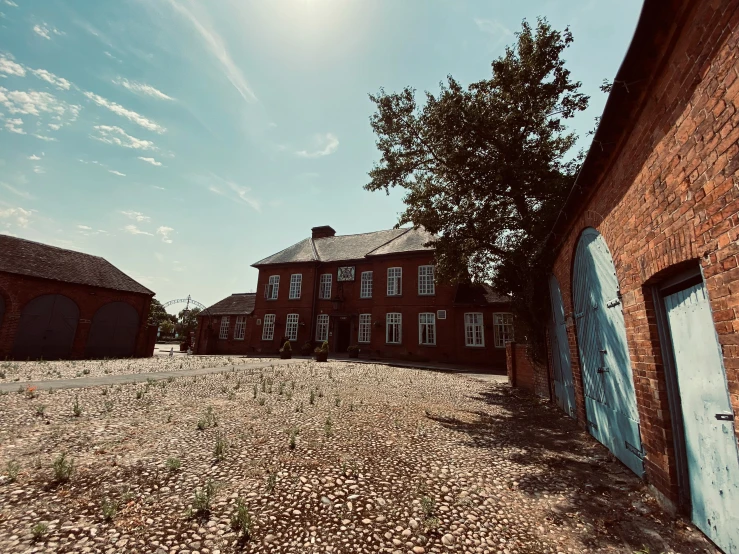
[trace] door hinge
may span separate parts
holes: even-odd
[[[717,420],[724,421],[734,421],[734,415],[732,414],[716,414],[715,416]]]
[[[600,374],[609,372],[609,371],[608,367],[599,367],[596,372]]]
[[[579,319],[583,317],[585,314],[584,310],[583,312],[575,313],[574,316],[575,319]]]
[[[617,298],[607,302],[606,305],[609,308],[614,307],[620,304],[621,302],[619,298]]]
[[[641,459],[644,459],[644,452],[628,442],[629,441],[624,441],[627,449],[628,450],[635,455]]]
[[[595,423],[589,420],[586,420],[586,425],[589,427],[591,427],[596,430],[598,429],[598,425]]]

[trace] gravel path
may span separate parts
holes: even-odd
[[[701,535],[686,521],[670,519],[647,493],[645,486],[557,409],[501,385],[463,376],[375,365],[334,362],[323,364],[293,361],[277,367],[245,368],[193,377],[181,376],[156,382],[0,396],[0,552],[75,552],[185,554],[268,553],[437,553],[458,552],[505,554],[592,552],[716,552]],[[66,460],[72,460],[74,470],[67,472]]]

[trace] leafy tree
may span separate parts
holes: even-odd
[[[560,33],[541,17],[534,28],[524,19],[515,44],[506,48],[505,54],[492,62],[492,77],[464,87],[449,75],[436,96],[426,91],[424,105],[417,106],[415,90],[409,87],[398,93],[369,95],[377,110],[370,120],[382,159],[369,171],[370,181],[364,188],[371,191],[405,188],[405,208],[397,225],[411,223],[438,236],[435,246],[439,281],[468,280],[492,283],[498,290],[512,295],[518,320],[527,335],[547,319],[546,273],[549,253],[540,249],[573,183],[583,155],[570,155],[578,136],[566,129],[565,122],[587,107],[590,98],[579,92],[581,83],[572,80],[561,54],[574,41],[568,27]]]
[[[159,302],[156,298],[152,298],[148,320],[150,324],[159,326],[165,320],[169,318],[169,315],[164,308],[160,301]]]
[[[160,323],[159,328],[162,336],[173,336],[175,329],[175,324],[169,319],[165,319]]]
[[[178,317],[178,322],[176,325],[176,330],[179,335],[185,337],[189,337],[189,333],[196,329],[198,321],[198,315],[201,311],[201,309],[196,307],[191,309],[184,309],[179,312]]]

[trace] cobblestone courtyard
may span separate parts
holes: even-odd
[[[558,552],[716,552],[703,537],[685,520],[674,520],[661,511],[643,484],[555,408],[511,390],[507,385],[463,376],[369,364],[296,362],[285,366],[244,368],[235,360],[224,372],[195,377],[184,376],[137,384],[53,391],[24,389],[0,397],[0,552],[120,552],[206,554],[241,552],[395,552],[553,553]],[[20,367],[19,375],[46,374],[31,367]]]

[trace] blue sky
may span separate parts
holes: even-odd
[[[530,1],[392,0],[90,0],[62,1],[0,0],[0,232],[102,256],[156,292],[161,301],[189,295],[208,305],[231,293],[255,290],[257,273],[249,264],[307,237],[312,226],[330,224],[342,235],[393,227],[402,208],[400,191],[389,195],[363,191],[371,165],[379,158],[368,119],[374,109],[367,93],[398,90],[407,85],[434,92],[448,73],[465,84],[490,76],[490,63],[512,41],[522,19],[545,15],[557,29],[570,25],[576,41],[566,54],[569,67],[591,97],[591,107],[572,124],[582,136],[591,129],[607,98],[597,89],[604,78],[613,79],[631,40],[641,7],[641,1],[569,0]]]

